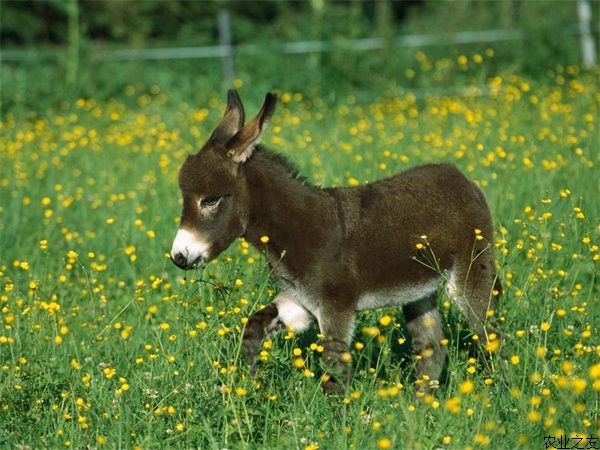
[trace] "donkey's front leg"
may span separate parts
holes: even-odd
[[[284,326],[277,320],[278,314],[277,308],[275,303],[271,303],[251,316],[246,324],[243,335],[242,343],[245,354],[246,363],[254,370],[256,369],[255,363],[255,359],[259,352],[263,340],[270,334],[279,331]]]
[[[256,368],[255,363],[255,359],[260,350],[262,342],[267,336],[280,332],[287,327],[296,332],[302,331],[309,326],[313,319],[309,312],[295,302],[289,293],[283,292],[270,304],[250,317],[245,327],[242,343],[244,350],[247,364],[251,366],[254,372]]]
[[[349,381],[351,358],[349,351],[349,345],[352,339],[353,329],[355,317],[355,310],[354,305],[330,307],[326,305],[319,310],[319,325],[321,333],[324,335],[324,348],[322,356],[322,363],[327,373],[323,385],[323,389],[326,394],[335,393],[344,394]]]

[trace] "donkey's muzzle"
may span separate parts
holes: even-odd
[[[188,269],[189,268],[188,263],[187,256],[182,253],[177,253],[174,255],[171,254],[171,261],[178,267],[184,270]]]
[[[184,270],[191,269],[200,265],[206,260],[209,253],[209,249],[210,245],[195,232],[180,228],[177,233],[170,254],[171,259],[175,265]]]
[[[181,269],[186,270],[192,269],[201,266],[204,262],[204,258],[201,256],[189,263],[187,256],[182,253],[177,253],[174,255],[171,254],[171,260],[175,265]]]

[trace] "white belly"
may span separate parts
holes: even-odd
[[[357,308],[359,310],[379,308],[389,306],[400,306],[417,301],[437,291],[439,282],[438,278],[424,283],[373,292],[364,293],[359,298]]]

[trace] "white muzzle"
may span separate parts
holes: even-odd
[[[173,243],[171,251],[171,258],[176,265],[183,269],[187,269],[192,267],[204,260],[208,259],[208,252],[210,245],[196,234],[181,228],[178,231]]]

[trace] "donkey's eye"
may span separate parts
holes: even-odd
[[[220,201],[222,197],[216,196],[210,196],[205,198],[200,201],[200,206],[202,207],[206,207],[210,208],[211,207],[215,207]]]

